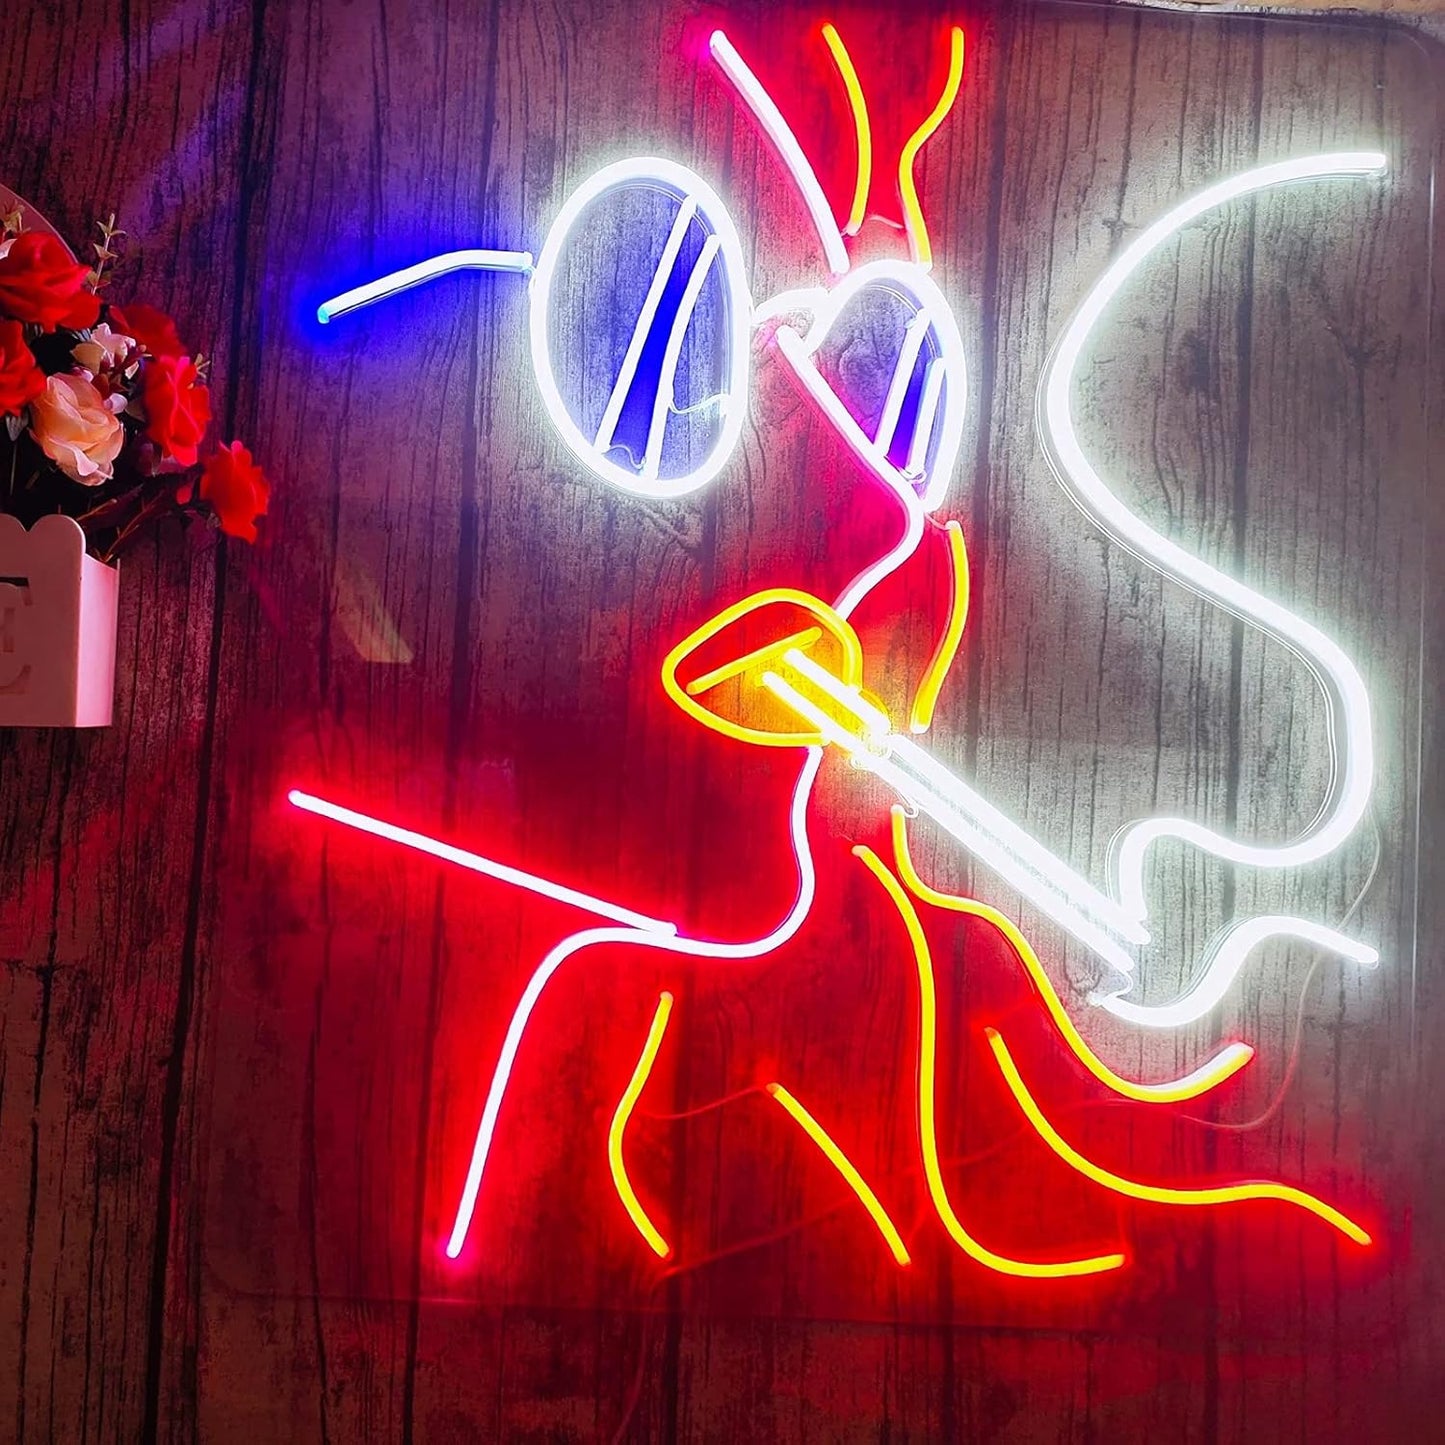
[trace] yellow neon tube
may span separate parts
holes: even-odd
[[[1372,1244],[1371,1236],[1342,1213],[1300,1189],[1268,1181],[1254,1181],[1202,1189],[1184,1189],[1142,1184],[1111,1173],[1083,1157],[1054,1130],[1028,1091],[999,1032],[988,1027],[987,1034],[997,1062],[1017,1102],[1046,1144],[1075,1170],[1109,1190],[1143,1201],[1184,1206],[1199,1206],[1268,1199],[1294,1204],[1316,1215],[1360,1246]]]
[[[1091,1275],[1119,1268],[1126,1260],[1122,1253],[1058,1262],[1027,1262],[1010,1259],[992,1252],[972,1238],[955,1214],[942,1179],[936,1138],[935,1107],[936,1039],[936,998],[931,956],[918,916],[899,881],[871,849],[861,845],[853,849],[887,891],[907,928],[917,964],[920,997],[919,1082],[918,1119],[924,1166],[930,1196],[945,1228],[958,1247],[980,1264],[1002,1274],[1030,1278],[1058,1278]]]
[[[904,145],[899,162],[898,183],[904,221],[914,261],[927,270],[932,264],[932,249],[917,193],[913,170],[916,157],[924,144],[947,116],[957,96],[962,81],[965,47],[964,32],[959,26],[951,27],[949,71],[943,91],[934,109]]]
[[[822,26],[822,34],[845,86],[854,121],[857,153],[857,174],[849,218],[843,229],[843,235],[856,235],[864,221],[871,179],[872,157],[871,129],[866,102],[855,67],[837,29],[830,22]]]
[[[945,522],[953,581],[953,593],[947,626],[931,658],[912,705],[909,728],[915,733],[925,733],[931,724],[941,687],[954,660],[964,632],[970,596],[970,577],[966,544],[961,526],[955,519]]]
[[[658,1256],[665,1259],[670,1255],[670,1248],[641,1205],[626,1171],[622,1148],[625,1130],[636,1103],[649,1077],[667,1027],[674,1000],[670,991],[661,993],[645,1044],[631,1078],[613,1116],[608,1135],[608,1158],[616,1190],[633,1223],[646,1242]]]
[[[1104,1085],[1120,1095],[1145,1103],[1174,1103],[1204,1095],[1244,1067],[1254,1056],[1254,1048],[1239,1041],[1229,1044],[1203,1066],[1181,1079],[1151,1084],[1136,1083],[1121,1077],[1105,1065],[1082,1038],[1028,941],[1008,916],[980,902],[940,892],[922,881],[913,865],[907,839],[906,814],[897,804],[891,809],[893,845],[898,872],[908,889],[922,901],[944,909],[983,919],[1003,934],[1024,967],[1059,1033],[1080,1062]]]
[[[752,670],[766,670],[787,651],[795,649],[805,652],[817,643],[823,636],[823,628],[813,627],[788,636],[759,648],[697,677],[687,684],[685,690],[689,697],[695,697],[733,678],[743,675]]]
[[[910,1257],[897,1229],[871,1189],[853,1164],[807,1110],[779,1082],[766,1085],[767,1091],[798,1123],[842,1176],[867,1210],[899,1265],[908,1266]]]
[[[664,658],[661,678],[666,695],[687,715],[711,729],[733,739],[757,745],[776,747],[821,746],[825,740],[819,732],[787,732],[753,729],[727,720],[702,705],[677,680],[677,669],[690,654],[736,620],[764,606],[775,603],[790,603],[804,609],[822,625],[822,630],[838,644],[842,654],[837,674],[847,686],[860,687],[863,679],[863,656],[861,644],[852,627],[832,608],[812,594],[794,588],[782,587],[762,590],[728,607],[679,642]],[[715,669],[707,677],[716,678],[723,669]]]

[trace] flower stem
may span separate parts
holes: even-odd
[[[108,565],[114,562],[125,546],[135,539],[136,533],[172,504],[172,493],[167,487],[159,491],[142,506],[120,532],[99,560]]]

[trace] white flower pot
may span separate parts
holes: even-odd
[[[118,571],[86,555],[84,533],[72,519],[58,515],[44,517],[28,533],[14,517],[0,514],[0,727],[84,728],[108,726],[112,720],[117,627]]]

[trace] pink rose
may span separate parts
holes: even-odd
[[[47,456],[71,479],[91,487],[111,480],[113,463],[124,443],[125,432],[118,418],[91,382],[73,375],[57,374],[47,378],[46,390],[31,403],[31,432]]]

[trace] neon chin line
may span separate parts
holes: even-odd
[[[1105,534],[1159,572],[1183,584],[1284,644],[1312,669],[1326,696],[1333,761],[1332,790],[1311,829],[1289,845],[1245,844],[1183,818],[1156,818],[1133,823],[1122,833],[1113,858],[1116,896],[1131,914],[1143,921],[1147,914],[1143,877],[1146,851],[1158,839],[1171,836],[1233,864],[1277,868],[1297,866],[1323,858],[1346,840],[1364,813],[1372,789],[1373,753],[1370,701],[1358,671],[1343,650],[1316,627],[1172,542],[1127,508],[1092,464],[1079,441],[1072,410],[1072,389],[1083,350],[1124,286],[1150,257],[1192,222],[1227,203],[1285,184],[1316,179],[1384,176],[1388,157],[1378,151],[1349,151],[1313,155],[1259,167],[1215,183],[1151,223],[1109,266],[1064,329],[1044,370],[1037,405],[1037,424],[1042,443],[1064,491]]]
[[[322,303],[317,310],[317,320],[327,325],[332,319],[441,276],[464,270],[487,270],[522,275],[530,275],[533,258],[529,252],[472,248],[441,254],[352,289]]]

